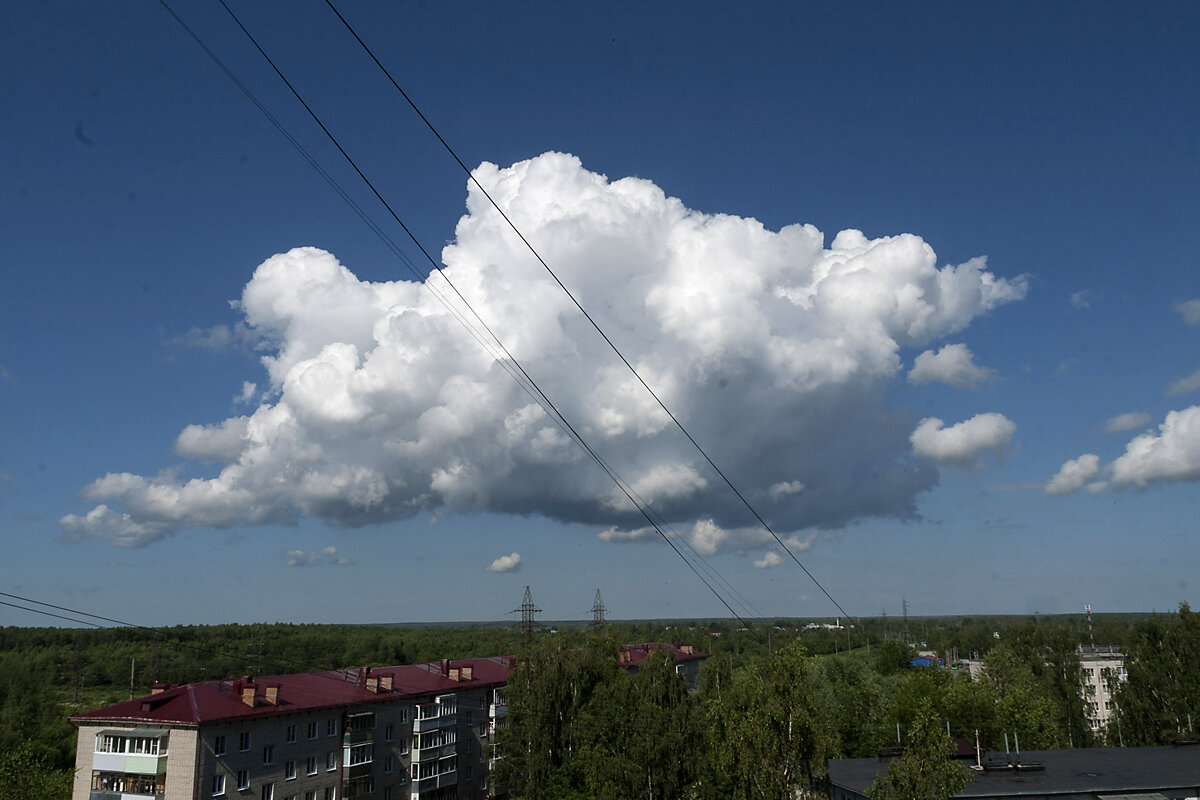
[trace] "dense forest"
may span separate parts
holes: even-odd
[[[1076,647],[1089,641],[1088,623],[1081,614],[1047,617],[989,617],[841,620],[841,626],[804,629],[805,621],[779,619],[747,628],[727,621],[661,621],[611,624],[600,634],[574,622],[546,626],[528,639],[509,627],[344,626],[275,624],[86,629],[0,628],[0,771],[46,776],[52,789],[36,796],[57,797],[74,762],[75,736],[68,715],[147,693],[151,684],[371,665],[384,665],[513,653],[520,655],[510,687],[505,776],[521,798],[631,796],[633,785],[646,797],[775,797],[801,786],[819,785],[829,757],[872,755],[934,719],[939,729],[988,747],[1002,748],[1005,734],[1018,734],[1024,749],[1118,744],[1099,740],[1084,724]],[[1124,744],[1164,743],[1189,732],[1193,716],[1200,725],[1200,618],[1183,605],[1177,613],[1158,615],[1100,615],[1090,636],[1098,643],[1119,645],[1130,657],[1127,680],[1118,689]],[[619,642],[684,641],[709,654],[698,691],[688,693],[666,663],[650,662],[635,676],[617,668],[612,654]],[[973,682],[963,669],[913,668],[909,661],[921,650],[935,651],[948,660],[977,657],[985,662],[984,678]]]

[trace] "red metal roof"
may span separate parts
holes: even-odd
[[[258,718],[318,709],[380,703],[403,697],[417,698],[474,688],[486,688],[503,685],[507,680],[511,657],[503,656],[412,665],[256,677],[248,679],[199,682],[170,688],[160,693],[72,716],[71,721],[78,723],[115,721],[194,725],[238,718]],[[373,692],[367,688],[367,678],[383,678],[392,677],[393,690]],[[443,665],[449,668],[472,667],[472,680],[453,680],[444,673]],[[256,688],[256,701],[253,707],[242,701],[242,689]],[[265,699],[267,687],[278,687],[278,704],[272,704]]]
[[[190,726],[235,719],[260,718],[303,711],[387,702],[404,697],[415,699],[467,689],[501,686],[507,682],[512,655],[485,658],[446,660],[422,664],[302,673],[193,683],[169,688],[159,693],[69,717],[75,723],[120,722],[172,724]],[[654,649],[665,648],[672,650],[677,661],[689,661],[707,658],[706,654],[694,651],[688,654],[678,643],[646,643],[621,646],[622,651],[629,653],[628,660],[622,659],[622,667],[638,666]],[[381,679],[391,676],[393,690],[370,691],[367,679]],[[471,667],[472,680],[454,680],[449,676],[454,668]],[[256,700],[253,707],[242,701],[242,691],[251,687],[255,689]],[[265,699],[270,686],[278,689],[278,704]]]

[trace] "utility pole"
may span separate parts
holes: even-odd
[[[129,689],[129,698],[132,702],[134,698],[135,690],[135,672],[136,658],[131,656],[130,682]]]

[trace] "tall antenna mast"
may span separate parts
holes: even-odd
[[[906,598],[902,596],[902,607],[904,624],[905,642],[908,645],[911,641],[911,637],[909,632],[907,604]]]
[[[592,626],[595,629],[599,629],[605,626],[606,622],[605,616],[606,610],[603,604],[600,590],[597,589],[594,603],[591,610],[593,615]]]
[[[1095,651],[1095,647],[1094,634],[1092,624],[1091,604],[1085,604],[1085,610],[1087,615],[1089,638],[1093,654]]]
[[[521,632],[526,638],[530,637],[537,626],[534,615],[542,611],[533,604],[530,587],[526,585],[522,603],[519,608],[509,613],[521,613]]]

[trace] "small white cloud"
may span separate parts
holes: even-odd
[[[1061,495],[1076,491],[1100,474],[1099,456],[1092,454],[1084,454],[1078,458],[1064,463],[1057,474],[1047,483],[1044,490],[1047,495]]]
[[[354,564],[352,560],[338,555],[336,547],[330,546],[314,552],[308,553],[302,550],[292,550],[284,552],[284,562],[286,567],[327,566],[344,566]]]
[[[626,530],[615,527],[610,527],[597,534],[598,538],[606,542],[646,542],[651,541],[655,538],[657,533],[653,527],[648,527]]]
[[[782,562],[782,558],[777,551],[768,551],[761,559],[753,562],[753,567],[761,569],[766,569],[774,567],[778,565]]]
[[[1169,412],[1159,428],[1159,434],[1145,433],[1136,437],[1127,444],[1125,453],[1110,465],[1113,486],[1132,485],[1145,488],[1150,483],[1200,480],[1200,406],[1193,406],[1182,410]]]
[[[844,535],[844,531],[837,531],[827,532],[818,530],[812,532],[806,537],[802,539],[797,535],[793,535],[783,540],[785,545],[792,553],[801,552],[805,552],[812,549],[819,535],[827,541],[835,540]]]
[[[921,421],[910,437],[914,453],[930,459],[939,464],[971,468],[979,466],[981,454],[990,452],[997,461],[1002,461],[1017,426],[1002,414],[989,412],[980,414],[947,428],[941,419],[931,417]]]
[[[1056,369],[1056,374],[1063,374],[1075,366],[1079,363],[1078,359],[1074,357],[1070,357],[1061,362]]]
[[[256,334],[244,323],[240,322],[232,326],[224,325],[216,325],[206,328],[193,327],[185,333],[167,340],[168,345],[216,351],[250,347],[256,339]]]
[[[1200,387],[1200,368],[1188,376],[1172,383],[1167,387],[1166,394],[1172,396],[1191,392]]]
[[[1150,414],[1140,411],[1119,414],[1107,420],[1104,425],[1104,432],[1110,434],[1123,432],[1143,427],[1151,422],[1152,418]]]
[[[233,399],[235,404],[245,405],[253,402],[257,389],[257,383],[247,381],[243,383],[242,389],[240,394]]]
[[[780,482],[771,486],[768,492],[769,497],[774,500],[803,491],[805,487],[804,483],[798,480],[787,482]]]
[[[933,382],[942,382],[957,388],[974,388],[995,377],[995,371],[976,365],[973,360],[973,355],[966,344],[948,344],[936,352],[929,350],[923,352],[916,357],[913,368],[908,375],[908,380],[915,385]]]
[[[1074,309],[1079,310],[1090,308],[1092,301],[1096,294],[1090,289],[1086,289],[1075,292],[1070,295],[1070,304]]]
[[[1180,302],[1174,306],[1173,310],[1180,314],[1186,324],[1190,326],[1195,326],[1200,325],[1200,298]]]
[[[1107,481],[1096,481],[1091,483],[1090,483],[1085,487],[1087,492],[1095,496],[1102,494],[1109,489],[1110,485]]]
[[[496,559],[484,569],[490,572],[497,573],[507,573],[519,570],[521,563],[521,556],[516,552]]]

